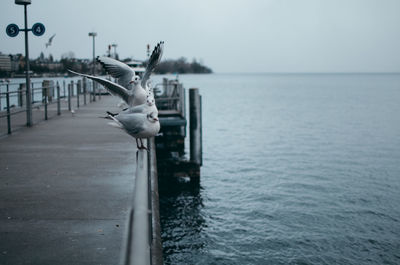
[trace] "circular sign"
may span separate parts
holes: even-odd
[[[35,23],[32,27],[32,33],[36,36],[40,36],[44,34],[45,30],[45,26],[41,23]]]
[[[19,33],[19,27],[15,24],[9,24],[6,29],[6,32],[8,36],[13,37],[17,36]]]

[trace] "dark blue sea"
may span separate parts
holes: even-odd
[[[400,264],[400,75],[392,74],[212,74],[208,75],[181,75],[179,78],[186,88],[198,87],[202,96],[203,108],[203,161],[200,188],[184,188],[165,187],[161,195],[161,217],[165,264],[386,264]]]

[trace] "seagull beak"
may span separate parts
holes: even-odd
[[[158,121],[160,120],[156,117],[152,118],[156,121]]]

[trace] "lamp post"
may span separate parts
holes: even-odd
[[[28,32],[29,31],[25,30],[25,45],[26,73],[26,98],[27,118],[27,126],[31,126],[32,124],[32,108],[31,103],[32,105],[31,94],[30,73],[29,53],[28,44]],[[25,29],[28,29],[27,20],[27,5],[30,4],[30,0],[28,4],[27,1],[18,1],[16,0],[15,3],[17,4],[24,5],[24,23]]]
[[[25,31],[25,50],[26,72],[26,106],[27,122],[27,126],[32,126],[32,97],[31,93],[30,72],[29,56],[28,41],[28,31],[32,31],[35,36],[39,36],[43,35],[45,31],[45,26],[41,23],[35,23],[30,30],[27,25],[27,5],[31,4],[31,0],[15,0],[15,4],[20,5],[24,5],[24,24],[25,28],[21,29],[15,24],[9,24],[6,29],[7,35],[11,37],[16,37],[20,31]]]
[[[95,38],[97,35],[97,33],[95,32],[89,32],[88,36],[93,38],[93,60],[92,73],[94,76],[95,70]]]
[[[114,49],[114,59],[118,59],[117,56],[116,50],[117,44],[113,43],[115,44],[112,44],[112,46]]]

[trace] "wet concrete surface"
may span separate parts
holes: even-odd
[[[134,180],[136,147],[134,139],[120,130],[107,125],[109,121],[98,117],[104,116],[106,110],[117,111],[118,99],[105,95],[101,100],[81,108],[73,115],[69,113],[18,131],[9,136],[0,139],[0,265],[11,264],[120,264],[127,218],[132,198]]]

